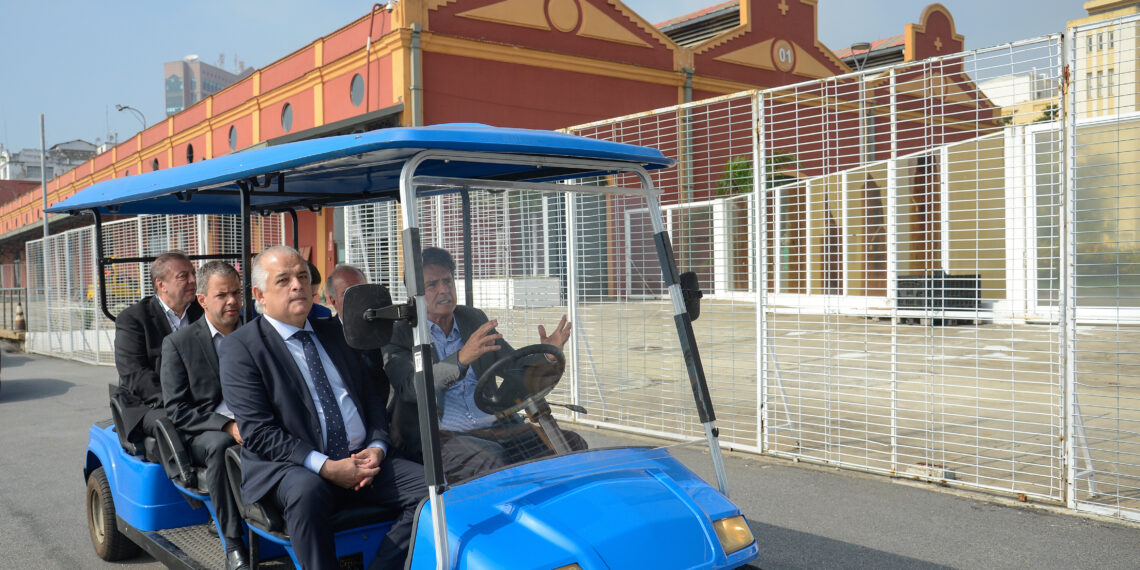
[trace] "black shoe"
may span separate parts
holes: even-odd
[[[211,519],[208,525],[207,529],[210,534],[215,537],[219,537],[217,526],[215,521]]]
[[[248,556],[244,548],[240,548],[228,551],[226,555],[226,570],[248,570],[250,567]]]

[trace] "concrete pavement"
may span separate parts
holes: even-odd
[[[1135,568],[1140,566],[1140,528],[1105,520],[1078,516],[1056,509],[1022,505],[984,495],[937,489],[933,486],[741,453],[728,453],[727,459],[733,499],[743,508],[762,547],[754,568]],[[106,405],[107,383],[115,381],[114,369],[38,356],[5,353],[0,374],[0,550],[0,568],[106,568],[112,566],[98,559],[91,548],[85,520],[82,463],[89,424],[110,416]],[[637,437],[578,426],[593,445],[660,443]],[[708,478],[708,453],[693,447],[681,447],[675,453]],[[159,568],[158,564],[144,556],[126,563],[133,568]]]

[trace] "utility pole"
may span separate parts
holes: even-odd
[[[40,160],[41,174],[42,209],[44,244],[46,254],[47,240],[49,233],[48,217],[46,210],[48,206],[47,182],[46,169],[46,142],[45,117],[43,113],[40,114],[41,140],[41,156]]]

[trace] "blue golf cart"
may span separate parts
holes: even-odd
[[[678,272],[649,170],[671,167],[673,162],[654,149],[541,131],[456,124],[413,128],[394,128],[251,150],[183,166],[99,183],[53,206],[48,211],[94,216],[100,280],[112,264],[145,262],[151,258],[111,258],[103,254],[102,220],[109,214],[230,214],[242,219],[241,251],[219,256],[239,263],[246,284],[250,283],[251,216],[289,214],[296,246],[297,210],[392,201],[400,202],[402,269],[407,298],[395,305],[383,285],[359,285],[347,291],[343,316],[347,341],[358,349],[374,349],[387,342],[395,322],[404,321],[413,329],[416,390],[428,497],[418,510],[408,568],[735,568],[758,556],[757,544],[739,508],[728,497],[728,481],[718,441],[716,418],[691,322],[699,313],[699,291],[691,277]],[[597,197],[620,196],[649,211],[655,248],[704,436],[697,443],[706,448],[715,481],[707,482],[679,461],[668,447],[593,447],[583,450],[568,446],[546,400],[561,378],[565,361],[554,347],[535,345],[521,348],[479,380],[477,405],[500,418],[524,413],[548,448],[517,463],[461,481],[447,480],[440,450],[440,431],[431,362],[432,340],[425,311],[420,204],[427,198],[448,195],[461,196],[466,261],[471,259],[472,200],[480,194],[507,190]],[[128,442],[115,427],[118,412],[112,407],[112,420],[93,424],[83,465],[90,532],[98,556],[118,560],[142,548],[169,567],[215,567],[224,547],[205,530],[214,510],[175,428],[161,423],[157,438]],[[337,551],[343,562],[367,567],[388,525],[383,515],[361,507],[337,515]],[[289,537],[272,505],[240,504],[254,561],[292,555]],[[471,263],[462,264],[466,302],[475,300]],[[240,480],[240,456],[231,450],[227,467],[233,486]],[[105,283],[99,283],[103,312],[114,318],[106,308]],[[245,308],[250,319],[253,308],[247,287]],[[543,360],[522,358],[538,352],[550,355]]]

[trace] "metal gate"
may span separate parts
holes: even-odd
[[[1069,504],[1083,510],[1140,520],[1140,348],[1140,220],[1140,144],[1140,110],[1137,106],[1137,34],[1140,18],[1131,17],[1070,29],[1069,55],[1073,76],[1064,151],[1068,153],[1065,185],[1071,189],[1062,205],[1065,227],[1062,259],[1069,272],[1063,281],[1068,393],[1069,478],[1074,482]]]

